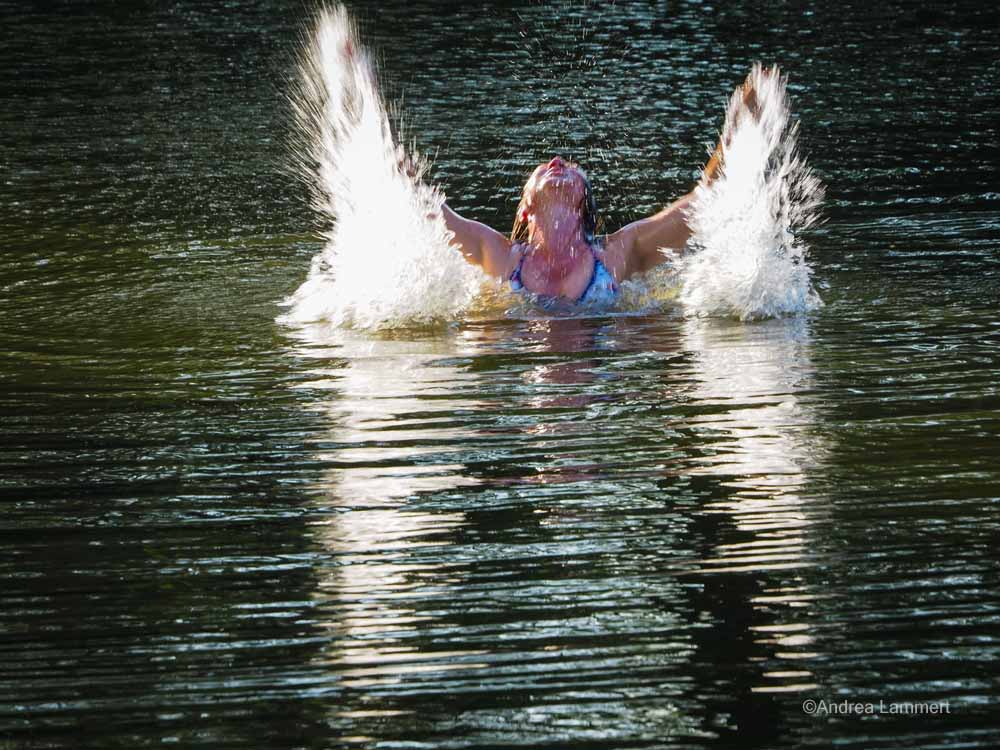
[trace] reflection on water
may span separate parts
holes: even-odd
[[[546,484],[597,480],[605,472],[604,464],[586,460],[586,452],[573,451],[574,439],[578,446],[586,446],[593,426],[589,417],[599,415],[602,406],[616,400],[614,395],[619,378],[615,372],[602,368],[601,359],[594,355],[615,339],[615,323],[604,324],[577,318],[555,318],[547,320],[528,320],[515,340],[519,350],[536,354],[531,365],[521,370],[515,396],[526,415],[520,422],[509,424],[530,438],[537,454],[530,463],[531,473],[519,477],[518,481]],[[496,335],[480,331],[479,339],[484,343]]]
[[[811,473],[822,458],[822,438],[818,433],[811,407],[801,399],[815,388],[808,321],[802,318],[785,318],[749,327],[702,319],[687,320],[684,327],[685,348],[693,352],[696,378],[693,395],[702,408],[693,421],[712,449],[689,468],[693,474],[719,475],[727,492],[704,506],[702,513],[723,515],[735,528],[737,540],[717,545],[712,556],[697,561],[699,573],[760,575],[762,571],[793,571],[777,585],[752,595],[747,605],[766,615],[767,623],[752,626],[753,639],[780,661],[791,660],[787,667],[769,667],[753,690],[757,692],[798,692],[817,688],[810,671],[801,667],[802,661],[818,658],[808,620],[798,614],[817,596],[794,571],[814,564],[809,555],[811,527],[825,516],[822,498],[802,496]]]
[[[751,52],[784,64],[811,160],[830,187],[826,225],[807,237],[825,306],[805,319],[746,325],[681,320],[665,299],[657,316],[560,320],[543,311],[496,321],[486,311],[441,331],[407,331],[394,340],[290,333],[273,322],[317,251],[305,191],[283,176],[283,100],[304,18],[269,0],[221,5],[180,1],[163,4],[5,4],[2,91],[5,252],[0,284],[0,747],[376,748],[992,748],[996,745],[997,514],[1000,338],[996,311],[999,222],[994,160],[996,37],[989,4],[794,7],[681,4],[528,4],[352,3],[379,51],[387,88],[403,89],[411,126],[455,208],[499,228],[508,226],[527,167],[557,152],[584,161],[609,231],[689,189],[718,121],[719,98],[744,76]],[[808,717],[800,709],[803,699],[951,701],[948,716]]]
[[[466,326],[463,330],[407,340],[366,337],[320,329],[305,330],[298,354],[314,362],[315,379],[302,386],[328,395],[317,402],[331,426],[317,447],[331,469],[314,493],[317,510],[312,533],[325,552],[316,598],[331,640],[321,662],[334,672],[343,697],[333,718],[362,738],[372,722],[392,716],[402,732],[441,738],[463,724],[484,742],[507,741],[528,731],[562,741],[582,736],[608,740],[632,736],[651,738],[692,726],[680,686],[663,691],[656,676],[663,669],[677,670],[691,650],[678,630],[681,616],[669,607],[644,613],[645,598],[677,599],[681,592],[676,579],[650,577],[636,568],[621,532],[655,509],[656,473],[632,471],[634,486],[626,489],[607,474],[616,468],[605,425],[633,418],[618,409],[628,397],[645,397],[622,387],[622,374],[610,360],[629,321],[559,320]],[[627,686],[599,674],[630,665],[642,675]],[[481,697],[469,705],[460,697],[471,691]],[[517,468],[511,474],[490,468],[507,464]],[[635,697],[620,705],[622,688]],[[623,595],[635,605],[618,610]]]
[[[311,341],[307,356],[324,359],[336,356],[339,367],[312,371],[321,378],[307,383],[303,387],[329,389],[331,398],[317,406],[335,428],[319,447],[335,446],[335,452],[318,454],[336,465],[329,478],[343,507],[383,506],[422,492],[476,483],[474,479],[462,473],[463,465],[449,462],[448,455],[458,455],[462,442],[474,438],[455,421],[456,411],[478,406],[452,397],[453,392],[465,394],[477,388],[474,375],[440,362],[445,357],[462,355],[440,342],[436,346],[391,339],[368,339],[349,332],[335,333],[325,327],[305,330],[326,331],[332,338],[330,348],[316,347],[316,341]]]
[[[727,476],[723,484],[733,493],[706,506],[705,511],[731,514],[738,528],[754,534],[754,542],[720,549],[720,559],[702,561],[707,565],[744,566],[748,569],[778,565],[800,566],[805,534],[817,509],[802,507],[801,490],[818,458],[821,444],[809,406],[802,403],[800,394],[813,390],[813,369],[809,354],[808,322],[803,319],[780,319],[749,328],[695,318],[685,323],[685,347],[694,353],[696,383],[692,395],[703,408],[692,422],[711,445],[711,451],[690,468],[692,472]]]
[[[305,330],[297,353],[315,363],[308,387],[327,394],[316,402],[331,426],[316,447],[331,470],[316,491],[315,537],[328,555],[316,595],[332,640],[321,661],[333,670],[342,689],[358,693],[335,714],[341,719],[422,716],[431,737],[462,721],[483,738],[507,737],[545,720],[553,739],[579,736],[581,711],[615,723],[616,729],[593,734],[605,740],[698,732],[691,716],[718,711],[717,728],[734,730],[742,719],[739,709],[690,692],[683,682],[649,677],[680,673],[714,653],[712,632],[727,638],[729,612],[747,611],[741,631],[756,665],[737,681],[749,696],[807,691],[817,686],[808,664],[821,656],[810,634],[809,603],[818,598],[801,576],[809,561],[810,527],[824,517],[802,493],[823,453],[811,409],[802,397],[815,387],[807,321],[785,320],[749,327],[702,320],[558,319],[472,325],[435,336],[388,340],[317,328]],[[559,673],[561,687],[541,704],[490,708],[491,700],[453,716],[427,713],[427,692],[477,686],[514,696]],[[630,668],[633,678],[601,687],[594,674],[599,665]],[[524,606],[544,601],[546,627]],[[579,680],[588,684],[590,697],[565,690]],[[765,715],[774,715],[774,704],[749,702]],[[711,496],[697,501],[704,480],[711,480]],[[496,650],[494,638],[506,640],[514,651]],[[700,619],[709,629],[688,631]],[[613,698],[623,689],[632,699]]]
[[[465,393],[475,389],[475,377],[441,361],[446,357],[460,355],[444,341],[413,343],[397,339],[371,339],[317,325],[301,331],[304,344],[297,353],[319,361],[335,360],[337,368],[312,368],[317,378],[301,386],[328,393],[316,403],[331,427],[318,443],[317,458],[332,467],[316,490],[317,512],[312,534],[326,552],[316,596],[331,619],[322,623],[329,631],[330,647],[319,662],[336,668],[339,683],[344,689],[380,688],[404,684],[415,673],[431,673],[438,680],[450,671],[480,667],[469,659],[481,651],[470,649],[426,649],[415,637],[435,619],[404,603],[410,598],[444,597],[457,580],[435,559],[434,550],[446,545],[466,520],[463,512],[427,512],[414,502],[418,496],[478,483],[454,457],[458,445],[475,437],[455,423],[456,411],[471,406],[451,397],[452,390]],[[371,710],[363,715],[377,717],[410,713],[398,710]],[[342,719],[358,718],[358,710],[344,709],[334,714]]]

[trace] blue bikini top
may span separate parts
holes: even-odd
[[[607,306],[614,302],[618,293],[618,288],[611,274],[593,249],[595,259],[593,274],[589,283],[582,295],[574,303],[578,305],[593,306]],[[521,256],[516,267],[509,277],[511,289],[517,293],[525,290],[521,280],[521,269],[527,253],[522,251]]]

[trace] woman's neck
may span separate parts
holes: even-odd
[[[579,298],[592,275],[595,261],[591,247],[583,231],[581,219],[577,211],[557,206],[536,212],[531,218],[529,226],[527,256],[522,263],[521,280],[530,291],[548,296],[559,296],[571,299]]]
[[[554,270],[574,267],[579,261],[579,257],[590,252],[590,244],[584,234],[580,217],[577,211],[567,207],[557,206],[535,213],[529,225],[528,245],[531,253],[543,261],[546,266]]]

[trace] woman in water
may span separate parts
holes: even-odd
[[[596,206],[588,179],[578,165],[557,156],[534,170],[523,189],[510,238],[483,224],[462,217],[446,204],[442,206],[446,226],[454,235],[452,243],[459,248],[468,261],[483,268],[487,274],[508,281],[514,291],[524,290],[544,298],[557,299],[579,304],[606,304],[614,299],[622,281],[666,261],[662,248],[683,249],[691,234],[686,218],[686,210],[694,196],[693,190],[652,216],[632,223],[609,235],[596,236]],[[701,184],[707,184],[715,178],[723,160],[721,141],[702,173]],[[742,87],[745,110],[755,117],[760,114],[755,93],[749,76]]]

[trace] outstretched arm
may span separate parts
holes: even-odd
[[[461,251],[467,261],[475,265],[481,266],[488,275],[506,279],[514,269],[515,260],[511,251],[512,243],[507,237],[482,223],[463,218],[449,207],[446,203],[442,203],[442,211],[446,226],[454,235],[451,244]]]
[[[605,245],[606,263],[617,279],[622,280],[632,275],[646,271],[667,260],[661,249],[683,249],[692,233],[686,219],[686,212],[695,195],[693,190],[654,215],[632,223],[608,236]],[[742,108],[736,111],[731,125],[735,127],[738,117],[748,115],[756,119],[760,117],[760,106],[750,75],[740,88],[742,103]],[[731,130],[724,134],[703,170],[699,184],[708,185],[718,177],[723,163],[723,140],[728,145],[732,137]],[[765,71],[765,75],[773,75],[776,71]]]
[[[644,272],[667,260],[660,248],[683,249],[691,233],[684,214],[694,195],[691,191],[656,214],[629,224],[609,236],[606,241],[604,254],[609,268],[619,281],[635,274]]]
[[[483,268],[487,274],[505,279],[513,272],[515,261],[511,252],[512,242],[503,235],[484,224],[464,218],[451,209],[446,203],[442,201],[441,210],[446,226],[453,234],[450,244],[461,252],[467,261]],[[397,147],[397,163],[399,170],[412,179],[419,179],[420,169],[401,147]]]

